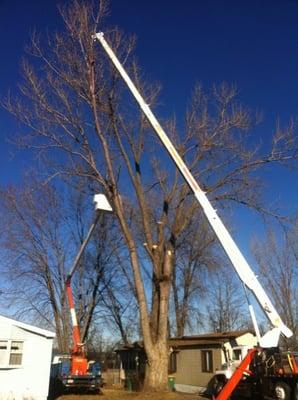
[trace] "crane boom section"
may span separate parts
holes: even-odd
[[[73,351],[72,349],[73,354],[79,354],[77,353],[83,354],[84,350],[83,346],[81,342],[80,332],[77,320],[75,309],[72,292],[70,284],[70,280],[66,283],[66,289],[67,297],[70,309],[71,319],[72,325],[73,345]]]
[[[209,222],[238,275],[242,281],[254,294],[265,314],[273,326],[278,329],[287,337],[293,336],[291,330],[285,326],[276,310],[258,280],[256,276],[250,267],[231,236],[227,230],[204,192],[200,187],[161,126],[149,107],[145,102],[138,90],[124,69],[113,51],[105,39],[104,34],[102,32],[95,34],[94,38],[98,39],[101,44],[121,76],[129,88],[145,115],[186,181],[192,190],[195,196],[202,208]]]
[[[78,266],[81,259],[83,253],[87,245],[96,226],[99,219],[99,212],[97,212],[94,221],[90,227],[86,237],[81,246],[73,264],[67,276],[65,281],[65,285],[70,312],[71,316],[73,339],[73,354],[77,354],[84,355],[84,347],[81,341],[80,332],[77,320],[74,302],[71,286],[71,281],[72,277]]]
[[[94,220],[94,221],[90,227],[86,237],[83,242],[78,253],[72,266],[70,271],[67,276],[66,281],[70,283],[72,277],[79,264],[80,261],[83,253],[87,245],[96,226],[99,219],[99,214],[98,211]]]

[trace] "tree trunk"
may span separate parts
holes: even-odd
[[[171,284],[170,275],[171,277],[173,257],[171,250],[167,250],[164,254],[163,258],[162,271],[158,288],[158,303],[156,319],[156,325],[151,327],[151,337],[156,338],[148,349],[148,343],[144,341],[146,353],[148,361],[146,368],[144,387],[144,390],[157,391],[168,391],[168,306]]]
[[[144,386],[144,391],[168,391],[168,349],[166,344],[162,343],[157,343],[150,350],[150,356],[148,356],[148,361],[146,367]]]

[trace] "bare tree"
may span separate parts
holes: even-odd
[[[121,297],[120,287],[127,286],[127,280],[118,265],[120,255],[124,258],[125,250],[123,247],[122,236],[118,234],[118,227],[114,218],[110,215],[106,215],[102,213],[92,238],[82,257],[81,264],[77,274],[73,278],[73,283],[75,287],[77,311],[79,324],[81,328],[81,333],[82,341],[85,342],[89,335],[90,326],[97,324],[97,315],[105,310],[111,309],[105,300],[106,296],[114,297],[116,303]],[[113,321],[118,320],[117,328],[123,340],[128,336],[124,326],[124,319],[114,313],[108,317]],[[130,291],[126,291],[126,301],[131,302],[133,296]],[[81,230],[83,235],[86,230],[86,221],[82,221],[83,226]],[[103,328],[103,318],[98,326],[100,330]],[[80,237],[80,242],[84,241],[84,237]]]
[[[136,304],[136,299],[132,285],[129,266],[126,261],[128,257],[126,248],[123,245],[122,236],[118,234],[118,230],[110,224],[103,223],[95,233],[93,242],[87,254],[86,260],[89,265],[89,272],[85,273],[84,289],[86,293],[90,292],[90,288],[92,288],[92,296],[80,296],[79,301],[85,300],[82,309],[82,319],[84,322],[82,330],[82,336],[83,342],[88,335],[88,329],[92,320],[99,331],[106,330],[114,333],[114,341],[117,336],[121,338],[122,343],[128,344],[130,339],[136,336],[136,332],[138,332],[138,325],[136,322],[137,309]],[[100,274],[94,274],[98,267],[102,270]],[[114,230],[109,233],[106,228]],[[90,284],[90,279],[96,283]],[[93,312],[89,311],[93,308]]]
[[[298,342],[298,311],[297,307],[298,301],[298,294],[297,287],[298,283],[297,254],[295,253],[296,237],[293,242],[295,227],[291,232],[285,231],[282,235],[278,235],[271,230],[268,230],[267,235],[264,241],[254,239],[253,246],[253,250],[259,269],[260,275],[265,283],[266,290],[270,293],[272,300],[280,314],[284,322],[293,332],[293,337],[286,339],[286,346],[297,350]]]
[[[76,196],[68,193],[61,195],[61,190],[49,185],[41,185],[37,182],[22,189],[9,188],[1,193],[1,216],[6,225],[6,229],[2,236],[2,248],[6,250],[6,267],[2,271],[5,278],[3,292],[8,302],[18,315],[22,316],[26,314],[27,318],[38,319],[42,325],[55,330],[59,352],[66,352],[70,348],[71,330],[68,306],[65,289],[65,279],[88,226],[92,209],[82,201],[82,195]],[[112,237],[111,225],[102,222],[100,232],[93,258],[85,256],[83,261],[84,267],[74,279],[73,291],[76,299],[78,318],[81,328],[83,338],[87,337],[95,309],[98,304],[101,293],[105,288],[104,279],[108,280],[109,275],[107,266],[112,263],[113,250],[119,245]]]
[[[225,332],[249,328],[251,327],[248,316],[248,310],[244,308],[246,305],[244,289],[241,286],[239,281],[233,277],[234,271],[229,271],[229,267],[219,269],[209,274],[209,283],[207,293],[207,298],[206,302],[207,314],[205,317],[205,326],[213,332]]]
[[[102,293],[101,302],[104,306],[101,307],[98,314],[100,320],[105,320],[108,326],[112,332],[118,331],[120,334],[121,340],[123,344],[129,344],[139,331],[136,316],[138,312],[136,305],[135,298],[131,296],[131,293],[125,284],[118,285],[114,283],[112,287],[108,286],[106,291]]]
[[[60,10],[65,24],[65,32],[55,35],[46,43],[42,43],[37,36],[33,36],[30,50],[33,60],[31,65],[27,61],[23,63],[24,79],[18,98],[8,97],[4,107],[26,126],[20,139],[23,145],[33,147],[41,157],[48,156],[52,163],[52,175],[76,176],[93,182],[93,187],[97,190],[103,188],[111,203],[127,248],[134,279],[134,289],[139,307],[140,323],[148,362],[144,387],[156,390],[167,388],[168,338],[168,309],[173,269],[177,255],[176,246],[180,237],[195,216],[198,206],[190,195],[188,186],[181,180],[179,174],[168,161],[156,140],[146,120],[131,103],[116,72],[92,38],[98,29],[105,30],[109,41],[149,104],[154,108],[160,88],[146,83],[132,57],[134,40],[124,38],[117,29],[106,30],[103,19],[106,12],[105,1],[101,2],[97,10],[89,3],[81,3],[75,0],[69,7]],[[272,148],[266,153],[252,146],[248,130],[253,121],[249,113],[235,101],[236,90],[226,85],[212,89],[211,102],[201,87],[197,87],[187,114],[184,135],[179,136],[173,121],[167,124],[168,131],[179,152],[213,201],[235,201],[263,211],[256,169],[270,162],[288,162],[292,159],[296,145],[293,126],[278,131],[272,142]],[[153,151],[160,155],[159,160],[152,156]],[[142,237],[138,235],[140,226]]]
[[[173,271],[172,286],[176,325],[176,335],[183,336],[187,327],[191,330],[197,327],[198,321],[202,320],[203,313],[200,301],[204,298],[206,293],[208,270],[216,268],[219,264],[216,248],[216,240],[209,228],[205,219],[202,214],[195,219],[195,223],[189,225],[189,229],[182,234],[176,247],[176,259]],[[199,231],[197,224],[199,220]]]
[[[25,314],[41,321],[44,325],[55,329],[58,345],[60,351],[67,351],[69,347],[69,323],[67,309],[67,303],[64,288],[65,267],[70,255],[65,250],[69,245],[61,231],[63,225],[67,226],[67,221],[56,194],[47,187],[43,187],[39,194],[31,187],[23,190],[11,188],[1,194],[1,216],[6,225],[6,229],[2,244],[7,254],[6,268],[2,272],[7,279],[4,293],[19,315]]]

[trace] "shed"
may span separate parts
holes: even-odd
[[[169,348],[169,374],[175,382],[175,390],[183,392],[203,392],[217,369],[221,369],[222,364],[226,362],[227,353],[229,353],[229,357],[241,357],[240,347],[253,348],[256,344],[256,339],[253,333],[249,330],[243,330],[239,331],[202,334],[201,335],[177,337],[170,338],[168,342]],[[135,384],[132,385],[136,388],[140,387],[144,378],[146,360],[142,342],[136,342],[118,350],[126,378],[130,378]]]
[[[55,336],[53,332],[11,319],[0,315],[0,400],[46,400],[48,395],[51,359],[53,340]]]
[[[215,371],[221,369],[222,365],[227,361],[226,357],[237,359],[241,359],[241,352],[240,348],[243,347],[247,349],[252,348],[257,344],[255,335],[249,330],[215,333],[211,333],[193,336],[186,336],[179,338],[172,338],[169,342],[171,353],[169,365],[169,373],[175,378],[175,387],[177,391],[188,392],[201,392],[205,390]]]

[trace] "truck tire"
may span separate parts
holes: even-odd
[[[279,400],[291,400],[291,387],[284,382],[280,381],[276,383],[274,387],[274,399]]]
[[[212,379],[210,387],[211,394],[212,396],[216,396],[219,394],[226,382],[226,380],[224,377],[220,377],[214,376]]]

